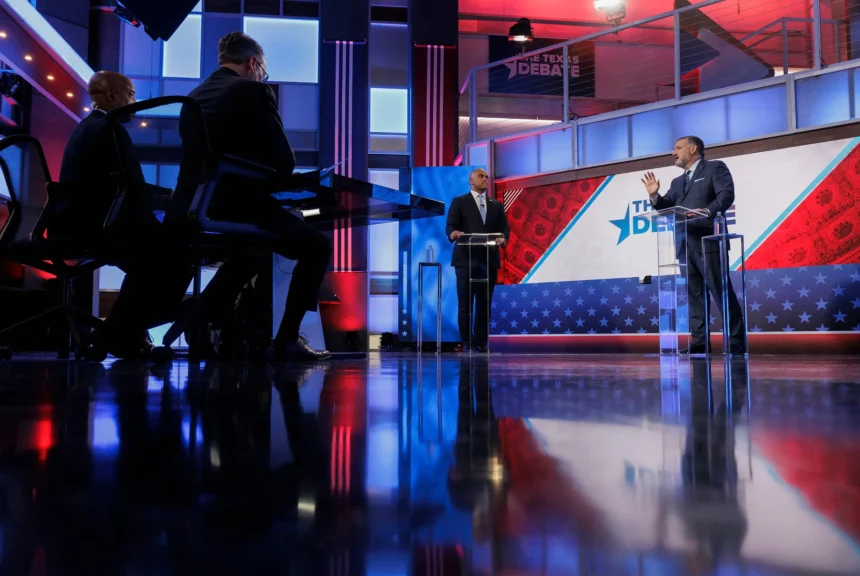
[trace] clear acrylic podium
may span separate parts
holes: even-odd
[[[743,355],[748,354],[747,306],[745,252],[744,236],[740,234],[732,234],[728,233],[724,215],[718,213],[715,222],[713,235],[702,238],[702,250],[704,257],[704,283],[706,295],[711,288],[708,280],[710,267],[716,265],[720,268],[716,273],[719,280],[719,306],[721,311],[723,346],[723,354],[728,356],[733,354],[730,341],[732,318],[732,307],[730,303],[730,298],[737,300],[739,295],[738,309],[733,314],[739,314],[742,328],[743,348]],[[728,252],[731,240],[738,240],[740,245],[740,257],[741,287],[740,294],[733,294],[729,277],[730,263]],[[710,297],[705,299],[706,334],[710,342]],[[708,251],[708,246],[715,246],[718,252],[718,258],[714,258],[714,262],[709,262]]]
[[[474,313],[477,305],[473,296],[473,283],[481,283],[485,291],[484,297],[487,304],[487,309],[485,333],[489,340],[489,328],[491,307],[489,300],[489,258],[491,249],[498,249],[496,239],[504,236],[500,233],[474,233],[470,234],[461,234],[456,243],[466,247],[469,257],[469,291],[470,295],[469,312],[469,340],[468,344],[470,354],[474,353],[472,342],[474,331]],[[483,265],[486,275],[483,279],[474,277],[475,264]],[[474,255],[476,251],[479,255],[476,260]],[[485,353],[489,352],[488,347]]]
[[[657,238],[658,275],[657,273],[659,337],[660,354],[673,355],[689,355],[691,342],[689,318],[687,271],[687,245],[688,227],[691,223],[699,227],[706,226],[708,217],[705,212],[682,207],[673,207],[661,210],[649,212],[645,217],[650,219]]]

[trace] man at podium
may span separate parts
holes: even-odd
[[[702,238],[713,234],[713,219],[719,213],[725,214],[732,205],[735,197],[733,179],[727,166],[722,161],[708,161],[704,159],[705,145],[698,136],[686,136],[677,140],[672,153],[677,167],[682,168],[685,172],[673,180],[667,193],[660,196],[660,183],[652,172],[647,172],[642,180],[654,209],[659,210],[676,206],[706,212],[709,219],[689,222],[687,230],[687,241],[676,239],[677,259],[687,262],[687,275],[691,342],[690,353],[710,353],[710,346],[706,339],[706,331],[704,278],[704,258],[708,257],[707,282],[711,294],[723,313],[722,306],[719,246],[716,242],[708,243],[707,253],[703,255]],[[730,349],[732,353],[744,353],[744,319],[736,296],[729,280],[727,291],[730,318]]]
[[[470,174],[471,192],[453,199],[448,211],[446,226],[446,234],[451,242],[462,241],[453,248],[451,265],[456,269],[458,304],[458,321],[461,343],[456,349],[461,352],[471,344],[475,352],[487,352],[489,312],[500,263],[499,248],[506,245],[510,232],[503,204],[487,197],[488,173],[482,169],[475,169]],[[461,239],[465,234],[501,234],[494,239],[496,246],[467,246]],[[474,309],[474,329],[472,324]]]

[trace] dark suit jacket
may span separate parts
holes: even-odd
[[[122,127],[118,130],[116,143],[104,111],[94,110],[78,124],[66,145],[62,160],[59,182],[65,184],[63,198],[58,198],[55,215],[49,225],[49,235],[57,237],[82,237],[91,238],[101,234],[106,217],[117,195],[117,180],[110,176],[119,171],[121,160],[126,177],[131,185],[145,183],[144,177],[128,132]],[[124,204],[123,213],[127,212]],[[118,156],[117,145],[120,151]]]
[[[699,162],[686,187],[683,174],[673,180],[667,193],[658,197],[653,207],[658,210],[676,206],[694,209],[708,209],[711,218],[689,223],[687,229],[691,250],[701,249],[701,237],[713,234],[713,220],[719,212],[724,215],[734,202],[734,184],[730,171],[722,161],[710,161],[703,159]],[[714,242],[712,250],[717,250],[717,246]],[[678,243],[678,250],[682,249],[681,243]]]
[[[486,225],[482,220],[480,211],[475,200],[470,192],[454,198],[449,208],[446,225],[446,234],[449,240],[452,232],[458,230],[467,234],[474,233],[502,233],[507,242],[510,232],[503,204],[497,200],[486,197],[487,204]],[[469,267],[469,256],[468,247],[459,244],[454,246],[451,265]],[[500,266],[500,254],[498,248],[490,247],[489,264],[491,270],[498,270]],[[486,254],[484,247],[472,247],[472,261],[473,265],[485,262]]]
[[[222,67],[215,71],[189,94],[201,107],[211,147],[214,153],[236,156],[276,169],[280,178],[289,178],[295,166],[295,156],[284,131],[274,92],[270,86],[242,78],[232,70]],[[180,115],[180,132],[183,142],[184,156],[180,171],[175,200],[180,210],[186,211],[203,176],[200,169],[199,128],[194,124],[192,115],[184,108]],[[271,190],[248,190],[246,185],[241,191],[230,190],[231,198],[226,198],[234,208],[240,208],[244,202],[237,201],[235,194],[268,194]],[[216,203],[219,195],[216,191]]]

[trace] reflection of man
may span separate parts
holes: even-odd
[[[458,352],[471,345],[477,351],[487,351],[489,312],[496,280],[496,273],[500,267],[499,248],[479,246],[468,247],[460,243],[454,247],[451,264],[456,269],[458,304],[458,321],[461,341]],[[455,242],[464,234],[495,233],[503,234],[496,241],[497,246],[505,247],[510,232],[503,204],[487,197],[488,173],[481,169],[475,169],[470,176],[471,192],[454,198],[449,208],[446,226],[446,233],[450,241]],[[486,281],[471,282],[469,277]],[[474,326],[471,324],[474,310]],[[471,270],[470,265],[470,249],[471,253]]]
[[[712,221],[718,213],[725,214],[734,202],[734,186],[732,177],[726,165],[720,161],[708,161],[704,159],[705,145],[696,135],[679,138],[673,150],[675,165],[685,170],[684,174],[673,180],[667,193],[663,196],[659,195],[660,183],[651,172],[646,173],[642,181],[649,195],[652,206],[658,210],[676,206],[705,211],[708,219],[688,223],[687,233],[688,241],[680,241],[677,247],[679,259],[687,262],[687,272],[690,326],[692,337],[690,353],[709,353],[709,344],[706,340],[706,330],[704,280],[704,256],[702,250],[702,237],[713,234]],[[730,281],[727,287],[729,311],[731,352],[743,354],[745,345],[743,334],[743,316]],[[707,250],[709,291],[716,301],[722,314],[721,285],[719,248],[717,243],[709,243]]]

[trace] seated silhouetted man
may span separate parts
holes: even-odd
[[[51,237],[104,240],[106,248],[119,246],[115,262],[126,274],[120,292],[105,323],[105,340],[109,351],[116,356],[132,357],[147,353],[149,346],[146,328],[169,321],[175,313],[168,304],[174,291],[167,287],[189,282],[189,263],[168,246],[168,239],[162,232],[162,227],[153,212],[148,189],[130,135],[121,125],[114,131],[106,118],[108,112],[135,102],[135,90],[131,81],[119,73],[104,71],[95,74],[89,82],[88,91],[93,103],[93,110],[75,129],[65,148],[59,182],[65,185],[56,213],[49,226]],[[109,236],[103,227],[117,197],[120,174],[127,185],[126,196]]]
[[[203,314],[211,319],[213,313],[230,306],[243,287],[257,272],[272,251],[298,262],[293,272],[281,325],[273,343],[277,359],[322,359],[329,356],[328,351],[314,351],[298,332],[305,313],[317,309],[319,293],[331,254],[331,244],[326,236],[280,206],[271,194],[277,191],[278,182],[287,181],[295,166],[295,156],[284,131],[274,92],[267,84],[266,61],[261,46],[246,34],[235,32],[222,37],[218,46],[220,67],[188,95],[200,103],[212,150],[215,154],[236,156],[276,169],[277,177],[268,183],[257,185],[249,180],[229,184],[216,191],[209,214],[212,219],[251,223],[279,237],[266,244],[265,250],[227,258],[202,295]],[[185,153],[176,196],[187,201],[200,182],[201,175],[195,160],[201,152],[195,147],[193,117],[186,109],[180,115],[180,127]]]

